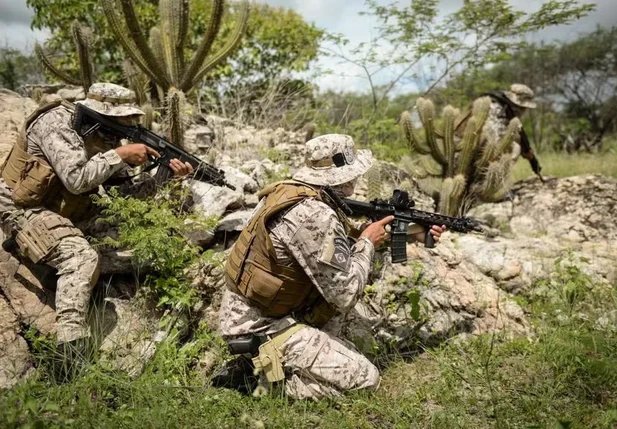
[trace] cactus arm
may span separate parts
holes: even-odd
[[[182,81],[180,88],[185,91],[187,91],[193,86],[194,81],[198,80],[197,75],[199,74],[200,68],[203,64],[211,49],[213,43],[220,30],[220,28],[224,11],[224,0],[213,0],[212,13],[208,24],[206,33],[196,53],[184,75]]]
[[[180,22],[178,31],[177,42],[177,46],[178,52],[182,54],[182,64],[184,57],[183,53],[186,41],[188,36],[190,24],[190,4],[189,0],[182,0],[182,6]],[[181,71],[184,72],[184,70]]]
[[[435,111],[434,104],[429,100],[421,98],[417,100],[418,111],[425,130],[427,144],[431,150],[431,154],[436,161],[443,166],[447,166],[447,160],[438,145],[435,130]]]
[[[446,178],[443,182],[442,188],[440,194],[440,201],[438,211],[442,214],[449,215],[451,211],[451,197],[453,190],[454,183],[453,178]]]
[[[490,112],[491,100],[489,97],[483,97],[474,101],[472,110],[474,119],[476,118],[477,131],[481,130],[486,122],[488,118]]]
[[[453,176],[454,172],[454,163],[456,151],[456,148],[454,140],[454,127],[457,114],[456,110],[451,106],[445,106],[443,113],[444,122],[443,125],[443,131],[444,153],[447,159],[446,172],[447,177]]]
[[[242,3],[242,8],[238,23],[232,36],[224,47],[209,60],[206,63],[198,72],[190,83],[190,86],[194,86],[203,76],[227,58],[238,46],[241,41],[247,26],[250,10],[248,1],[244,0]]]
[[[413,121],[410,113],[406,111],[401,115],[401,125],[411,149],[412,149],[419,153],[419,154],[426,155],[430,153],[430,148],[424,146],[413,125]]]
[[[490,162],[484,174],[484,177],[479,187],[479,195],[483,200],[487,200],[505,186],[505,179],[509,171],[509,164],[508,166],[506,160],[502,159],[502,160]]]
[[[164,63],[165,59],[165,55],[163,47],[161,32],[158,27],[153,27],[150,31],[150,38],[149,40],[150,46],[156,59],[162,63]]]
[[[105,16],[116,39],[123,48],[125,52],[142,71],[147,74],[149,78],[159,86],[163,85],[165,88],[167,86],[162,76],[158,75],[151,69],[135,46],[129,38],[127,33],[121,24],[118,16],[116,13],[115,0],[101,0]]]
[[[37,57],[43,68],[44,68],[50,73],[62,81],[68,84],[77,86],[81,86],[83,84],[78,80],[73,78],[63,71],[55,67],[47,57],[44,52],[42,47],[37,43],[35,46],[35,52]]]
[[[170,81],[169,76],[165,75],[164,71],[156,60],[143,34],[137,17],[135,11],[132,0],[120,0],[126,23],[130,36],[134,42],[136,48],[144,62],[156,77],[156,81],[161,83],[164,88],[170,87]]]
[[[75,21],[72,26],[72,31],[78,55],[80,67],[80,74],[82,83],[84,90],[84,94],[87,94],[89,89],[92,85],[94,80],[93,75],[93,66],[90,55],[91,43],[91,33],[88,29],[80,25],[78,21]]]
[[[163,64],[167,66],[167,72],[172,85],[177,86],[182,76],[184,64],[183,42],[180,38],[185,30],[181,28],[183,23],[185,10],[188,6],[187,0],[159,0],[159,9],[161,28],[160,32],[164,56],[164,60]]]
[[[148,101],[148,97],[149,81],[146,75],[139,69],[133,65],[129,59],[125,59],[122,66],[125,79],[127,80],[131,89],[135,92],[137,105],[145,105]]]
[[[366,178],[368,186],[368,192],[367,196],[369,201],[381,198],[382,190],[381,174],[379,164],[375,164],[372,168],[370,168],[366,174]]]
[[[507,129],[505,134],[498,146],[497,153],[500,155],[506,154],[507,152],[511,152],[512,144],[516,135],[518,135],[522,126],[521,121],[517,118],[513,118],[510,122]]]
[[[466,175],[469,168],[473,160],[477,141],[476,137],[477,131],[475,118],[472,117],[468,120],[463,137],[461,141],[461,153],[459,159],[458,174]]]
[[[143,121],[143,126],[148,129],[152,131],[152,125],[154,121],[154,110],[152,105],[149,101],[141,106],[141,110],[145,113]]]

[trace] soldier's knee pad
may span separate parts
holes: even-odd
[[[59,215],[49,212],[45,212],[28,221],[15,238],[21,253],[30,259],[35,264],[45,260],[58,246],[62,240],[71,237],[79,237],[87,243],[81,231],[73,226],[71,221]]]

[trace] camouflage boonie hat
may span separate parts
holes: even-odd
[[[144,112],[135,106],[135,94],[132,90],[110,83],[95,83],[89,89],[86,100],[76,102],[76,104],[82,104],[99,113],[106,116],[117,117],[144,116]]]
[[[293,177],[294,180],[318,186],[337,186],[351,181],[361,176],[370,169],[373,163],[373,158],[370,150],[356,150],[353,139],[349,135],[331,134],[314,138],[306,143],[305,156],[305,166],[299,169]]]
[[[536,103],[533,102],[534,96],[534,92],[528,86],[521,84],[513,84],[509,91],[505,91],[504,93],[509,100],[516,105],[525,108],[533,109],[537,107]]]

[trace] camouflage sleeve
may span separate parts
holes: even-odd
[[[350,247],[344,227],[333,210],[323,203],[313,200],[307,200],[286,214],[274,232],[285,243],[288,250],[304,270],[325,299],[340,311],[344,313],[352,309],[361,297],[368,278],[374,253],[373,245],[364,239]]]
[[[92,190],[96,188],[117,172],[127,166],[113,149],[103,153],[96,154],[89,159],[82,138],[70,127],[70,111],[63,109],[55,109],[40,117],[30,128],[28,134],[28,141],[33,140],[40,148],[61,181],[68,191],[74,194],[81,194]]]

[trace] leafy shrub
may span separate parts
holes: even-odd
[[[95,199],[96,204],[104,208],[102,221],[117,223],[118,227],[118,239],[107,237],[98,244],[131,249],[136,263],[141,266],[148,266],[151,270],[146,278],[144,286],[150,289],[158,298],[158,305],[178,309],[190,308],[196,301],[196,293],[190,286],[187,269],[195,264],[202,258],[210,260],[213,256],[213,252],[207,252],[202,255],[200,248],[190,243],[185,237],[193,229],[213,229],[217,224],[217,217],[204,218],[186,211],[183,204],[189,192],[178,184],[174,184],[164,192],[173,196],[169,198],[150,198],[141,200],[129,197],[123,197],[113,190],[108,195]]]

